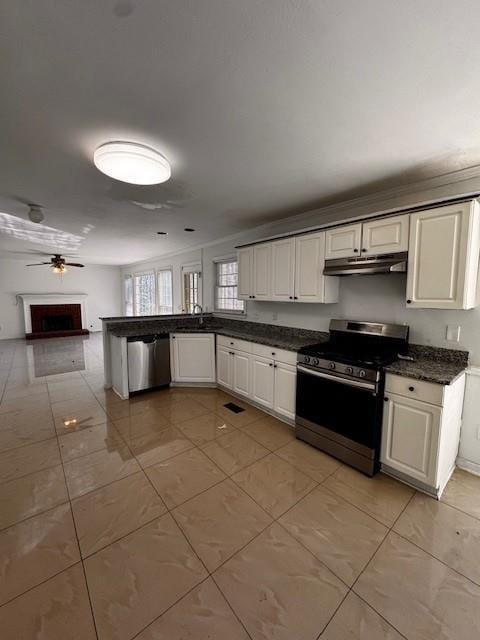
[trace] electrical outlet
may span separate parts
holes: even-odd
[[[458,325],[447,325],[446,334],[446,340],[450,342],[456,342],[458,343],[460,339],[461,327]]]

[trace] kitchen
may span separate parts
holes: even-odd
[[[1,102],[0,207],[0,632],[4,639],[147,640],[347,640],[468,640],[480,636],[480,428],[478,417],[480,390],[480,139],[478,135],[478,6],[465,0],[455,3],[307,2],[108,0],[104,3],[9,3],[0,9],[5,36],[0,64],[5,96]]]

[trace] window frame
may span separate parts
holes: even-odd
[[[213,293],[214,303],[214,312],[226,315],[246,315],[246,304],[244,300],[238,298],[238,259],[236,255],[231,255],[229,256],[222,256],[213,260],[214,268],[214,289]],[[219,271],[218,264],[237,263],[237,284],[232,286],[237,286],[237,300],[242,303],[243,307],[242,309],[225,309],[219,308],[218,303],[219,296],[218,295],[218,290],[224,286],[219,284]]]
[[[135,306],[134,275],[132,274],[124,274],[123,279],[123,306],[124,312],[126,317],[134,317]],[[131,283],[131,312],[132,313],[128,314],[127,307],[126,284],[129,279]]]
[[[184,313],[194,313],[194,311],[189,311],[187,303],[186,296],[185,277],[190,274],[197,274],[197,302],[194,304],[198,304],[203,307],[202,265],[200,262],[195,262],[182,265],[181,268],[181,280],[182,302],[182,308]]]
[[[153,275],[153,313],[146,315],[157,315],[157,297],[156,293],[157,287],[157,278],[155,269],[145,270],[146,271],[137,272],[133,274],[134,280],[134,317],[140,317],[145,314],[137,314],[137,284],[136,280],[142,276]]]
[[[173,266],[167,266],[169,267],[157,268],[155,271],[156,293],[156,309],[157,315],[174,315],[174,297],[173,274]],[[164,272],[170,272],[171,292],[171,309],[170,313],[162,313],[160,310],[160,298],[159,275]]]

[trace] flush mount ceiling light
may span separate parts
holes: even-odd
[[[146,185],[158,184],[167,181],[171,175],[171,168],[167,159],[158,151],[142,144],[129,142],[115,141],[100,145],[94,152],[94,164],[103,173],[117,180],[131,184]]]

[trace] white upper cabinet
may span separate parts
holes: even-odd
[[[254,293],[253,298],[260,300],[272,300],[272,243],[263,243],[254,246],[254,267],[253,271]]]
[[[254,285],[253,281],[254,267],[254,246],[241,249],[238,250],[238,298],[243,299],[249,299],[253,297],[254,293]]]
[[[337,277],[323,276],[325,256],[325,231],[301,236],[295,238],[295,250],[294,299],[303,302],[329,303],[338,301],[339,280]]]
[[[272,279],[271,300],[280,301],[288,301],[294,299],[294,279],[295,257],[295,238],[286,238],[271,243],[272,269],[271,267]]]
[[[348,225],[326,230],[326,244],[325,259],[333,259],[360,255],[362,230],[362,222],[356,224]]]
[[[410,215],[405,215],[395,216],[363,223],[362,228],[362,255],[376,255],[408,251],[409,235],[409,221]]]
[[[409,307],[451,309],[469,309],[475,306],[480,237],[479,212],[477,201],[469,201],[411,214],[407,286],[407,303]]]

